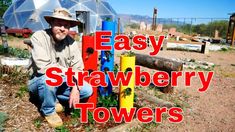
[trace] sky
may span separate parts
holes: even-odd
[[[143,15],[147,15],[151,17],[152,17],[153,13],[153,8],[156,7],[158,11],[158,18],[211,18],[229,18],[228,12],[229,13],[235,13],[235,0],[107,0],[109,3],[114,9],[118,14],[128,14]]]

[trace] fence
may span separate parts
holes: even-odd
[[[177,31],[187,34],[191,35],[196,34],[198,34],[210,37],[220,37],[225,38],[226,36],[228,26],[229,18],[157,18],[157,25],[159,25],[161,24],[164,30],[165,29],[176,28]],[[146,29],[152,26],[149,26],[152,24],[153,18],[149,17],[141,17],[139,16],[137,17],[133,15],[127,20],[122,20],[122,16],[121,19],[121,20],[123,23],[125,26],[129,26],[134,24],[136,28],[140,28],[140,25],[143,25],[143,21],[146,25]],[[215,36],[216,33],[214,32],[217,32],[217,36]]]

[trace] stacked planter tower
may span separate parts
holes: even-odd
[[[102,24],[102,30],[105,31],[111,31],[112,34],[110,38],[110,43],[105,43],[102,45],[111,45],[112,47],[112,49],[111,50],[101,51],[101,71],[105,72],[106,76],[105,77],[107,83],[108,83],[107,87],[99,87],[99,91],[101,96],[107,96],[111,94],[112,92],[112,87],[109,77],[107,75],[107,71],[113,71],[114,69],[114,45],[115,29],[115,22],[109,21],[103,21]]]

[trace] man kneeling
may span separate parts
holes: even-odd
[[[29,88],[31,101],[37,106],[39,111],[45,118],[48,122],[50,126],[54,127],[58,127],[64,125],[61,119],[56,112],[60,112],[63,108],[58,102],[62,104],[71,108],[82,99],[88,98],[92,93],[92,88],[86,81],[82,87],[75,86],[71,88],[67,86],[65,75],[64,77],[64,81],[61,86],[55,87],[51,87],[46,84],[45,80],[47,80],[45,73],[47,68],[52,67],[57,67],[61,69],[65,72],[67,68],[72,67],[74,72],[78,72],[83,70],[84,66],[79,49],[78,44],[75,40],[68,35],[69,29],[81,23],[73,18],[67,9],[61,8],[56,8],[51,16],[46,16],[44,17],[51,27],[50,29],[43,30],[35,32],[31,37],[32,47],[31,56],[32,54],[32,64],[33,74],[30,79],[28,84]],[[74,82],[76,82],[76,78],[74,78]]]

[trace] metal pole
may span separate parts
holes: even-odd
[[[191,22],[190,29],[190,34],[191,36],[192,28],[192,24],[193,18],[191,18]]]
[[[152,29],[152,30],[156,30],[156,23],[157,13],[157,9],[155,8],[154,7],[153,16]]]
[[[212,37],[212,27],[210,27],[210,37]],[[211,24],[213,20],[211,17]]]
[[[117,33],[119,36],[120,32],[120,18],[118,18],[118,31]]]

